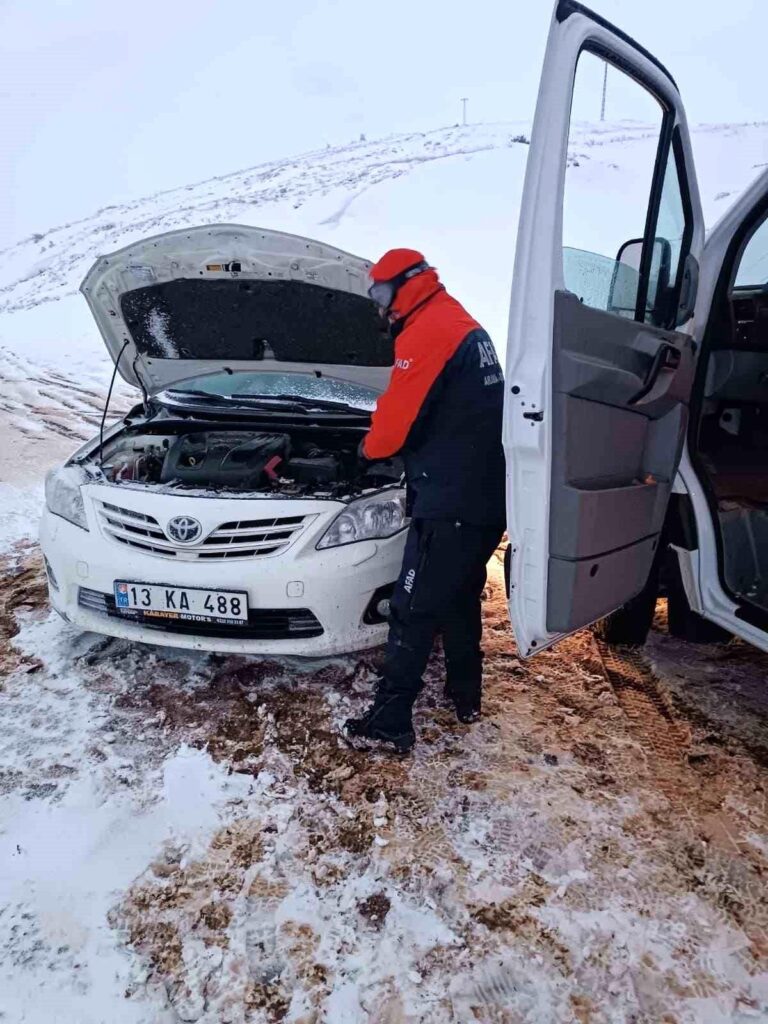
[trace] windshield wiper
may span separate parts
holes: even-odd
[[[366,411],[344,402],[326,399],[309,398],[308,396],[280,394],[275,396],[268,396],[283,401],[291,401],[300,403],[307,407],[314,407],[324,409],[340,409],[347,410],[351,412],[364,412]]]
[[[176,400],[182,401],[188,398],[203,399],[210,405],[227,406],[233,406],[243,408],[257,408],[269,411],[284,411],[288,410],[293,412],[304,413],[308,411],[305,406],[297,402],[272,401],[255,396],[244,396],[238,397],[213,394],[206,392],[193,390],[187,391],[174,391],[168,392]]]
[[[171,390],[169,394],[183,398],[202,398],[212,403],[223,403],[229,405],[252,406],[282,410],[289,409],[293,411],[305,413],[315,409],[349,412],[359,414],[365,414],[366,410],[359,409],[346,403],[329,400],[315,399],[298,395],[217,395],[198,390],[188,390],[183,391]]]
[[[166,393],[171,396],[203,398],[212,401],[225,396],[220,396],[214,395],[209,392],[198,390],[183,390],[170,389]]]

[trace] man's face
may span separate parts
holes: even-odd
[[[374,280],[368,290],[368,295],[377,306],[382,317],[386,317],[395,298],[395,288],[393,282],[390,281],[378,282]]]

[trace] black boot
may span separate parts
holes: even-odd
[[[415,735],[412,722],[412,708],[414,699],[412,695],[395,691],[383,680],[378,687],[374,701],[361,718],[351,718],[346,721],[343,729],[345,736],[356,747],[355,740],[362,740],[362,749],[370,749],[372,745],[381,744],[383,749],[388,749],[400,754],[409,753],[415,742]]]
[[[480,719],[481,715],[481,683],[459,684],[448,681],[445,686],[444,693],[446,699],[453,705],[458,721],[464,724],[470,724]]]

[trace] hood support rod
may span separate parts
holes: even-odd
[[[122,356],[129,344],[129,340],[126,339],[116,359],[106,399],[100,426],[99,463],[103,469],[103,453],[104,431],[105,422],[114,384],[118,370],[120,360]]]
[[[137,352],[132,365],[135,375],[139,383],[143,398],[144,411],[145,415],[149,416],[149,397],[147,389],[141,376],[138,371],[137,366],[139,356]]]

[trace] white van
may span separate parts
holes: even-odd
[[[508,459],[509,584],[511,616],[521,654],[530,656],[596,620],[604,638],[641,643],[648,631],[661,579],[667,579],[671,628],[679,635],[703,640],[734,634],[768,651],[768,172],[762,174],[706,238],[685,111],[673,77],[651,53],[579,3],[561,0],[556,5],[543,68],[522,202],[510,316],[506,385],[505,445]],[[624,118],[647,125],[651,144],[638,145],[630,196],[626,176],[611,178],[610,168],[588,170],[569,145],[570,130],[584,113],[594,120],[602,86],[607,81],[613,123]]]

